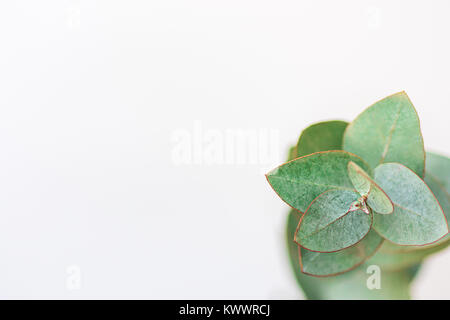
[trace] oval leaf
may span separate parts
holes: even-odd
[[[363,196],[367,196],[367,204],[375,211],[380,214],[389,214],[393,212],[393,205],[391,201],[384,191],[369,177],[367,173],[356,164],[354,162],[350,161],[348,165],[348,169],[349,177],[353,184],[356,190]]]
[[[447,192],[441,179],[446,177],[444,170],[444,175],[441,174],[441,169],[446,166],[441,167],[445,162],[449,163],[448,158],[436,155],[438,157],[433,160],[438,160],[437,163],[433,161],[427,161],[430,157],[430,153],[427,152],[427,156],[425,178],[424,180],[438,201],[442,208],[447,221],[450,221],[450,196]],[[382,249],[387,254],[410,253],[414,252],[414,256],[417,257],[419,252],[424,257],[444,249],[450,245],[450,233],[436,242],[428,245],[418,246],[401,246],[386,242]],[[399,259],[402,262],[410,258],[401,258],[404,256],[400,256]],[[443,160],[444,163],[440,163],[439,158]],[[392,257],[391,260],[396,261]]]
[[[290,161],[274,169],[266,175],[268,181],[276,193],[288,204],[299,211],[304,212],[315,198],[324,192],[332,189],[349,190],[354,189],[347,172],[347,164],[350,160],[356,163],[365,170],[370,170],[367,164],[361,158],[344,151],[327,151],[316,153]]]
[[[343,121],[328,121],[314,124],[303,130],[297,144],[297,155],[298,157],[321,151],[336,150],[342,150],[342,143],[343,135],[348,123]]]
[[[347,248],[357,243],[366,236],[371,227],[372,221],[372,216],[366,214],[361,210],[349,211],[351,204],[358,198],[358,194],[354,191],[336,189],[325,192],[315,199],[304,214],[301,219],[296,233],[295,240],[299,245],[308,250],[322,252],[333,252]]]
[[[396,244],[405,245],[424,245],[432,243],[440,239],[448,233],[448,226],[443,211],[435,197],[431,191],[423,181],[416,174],[406,167],[397,163],[387,163],[379,166],[375,169],[374,175],[374,179],[387,194],[394,204],[394,212],[389,215],[374,215],[374,228],[380,235]]]
[[[373,169],[380,164],[388,162],[397,162],[403,164],[422,177],[424,173],[425,157],[423,142],[418,116],[410,100],[405,92],[400,92],[375,103],[358,116],[347,128],[344,135],[343,144],[343,149],[364,158]]]

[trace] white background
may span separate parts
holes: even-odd
[[[305,126],[313,122],[335,118],[351,120],[366,107],[382,97],[405,89],[419,112],[426,147],[449,155],[450,57],[449,1],[249,1],[243,0],[205,1],[1,1],[0,15],[0,298],[301,298],[290,270],[284,247],[285,204],[273,193],[261,172],[277,164],[175,164],[173,156],[173,133],[181,130],[192,132],[196,122],[205,130],[272,129],[279,133],[278,147],[271,150],[280,160]],[[414,298],[450,298],[450,249],[428,260],[414,287]],[[69,285],[73,269],[81,276],[75,287]]]

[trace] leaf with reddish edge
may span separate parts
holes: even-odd
[[[425,258],[449,246],[449,241],[447,241],[438,245],[423,246],[419,247],[403,246],[397,245],[385,240],[380,248],[374,256],[368,260],[367,264],[375,264],[386,271],[395,271],[421,263]]]
[[[301,219],[296,233],[295,240],[299,245],[311,251],[324,252],[333,252],[347,248],[361,241],[367,234],[371,228],[372,218],[371,214],[367,215],[361,210],[350,211],[351,204],[359,197],[355,191],[334,189],[324,192],[313,201],[304,214]]]
[[[366,285],[367,279],[367,266],[370,264],[363,261],[372,255],[383,239],[372,230],[364,239],[355,246],[333,253],[313,253],[314,260],[310,261],[303,256],[301,260],[306,272],[311,272],[311,276],[301,271],[298,246],[293,240],[299,217],[297,211],[291,210],[288,217],[286,234],[290,260],[292,269],[299,285],[308,299],[397,299],[406,299],[410,298],[408,291],[409,284],[417,270],[416,266],[396,272],[383,272],[381,279],[382,290],[369,290]],[[308,252],[304,248],[301,252]]]
[[[374,172],[374,179],[378,184],[386,193],[392,201],[394,205],[394,212],[389,215],[381,215],[375,214],[374,219],[373,228],[384,238],[396,244],[403,245],[426,245],[437,241],[445,236],[448,232],[448,227],[446,219],[442,209],[436,198],[424,181],[411,170],[402,164],[396,163],[386,163],[378,166]]]
[[[338,150],[342,150],[342,141],[344,132],[348,124],[346,121],[334,120],[332,121],[328,121],[316,123],[303,130],[296,146],[297,153],[297,157],[303,156],[321,151]]]
[[[376,213],[381,214],[391,214],[394,208],[392,202],[386,194],[368,175],[365,171],[356,164],[354,162],[350,161],[348,165],[348,170],[349,176],[355,188],[360,194],[361,196],[366,198],[367,203]]]
[[[383,99],[372,105],[363,112],[352,122],[348,126],[344,134],[343,145],[343,149],[356,154],[366,160],[369,165],[374,168],[380,164],[390,162],[396,162],[401,163],[409,168],[422,178],[424,176],[425,162],[425,154],[419,119],[416,111],[411,101],[405,92],[399,92]]]
[[[445,187],[445,181],[450,174],[450,159],[436,154],[431,154],[427,151],[426,171],[424,180],[435,196],[442,208],[446,218],[447,222],[450,221],[450,196]],[[422,259],[429,255],[444,249],[450,245],[450,234],[447,234],[445,237],[434,243],[428,245],[418,246],[401,246],[390,243],[386,243],[383,247],[383,251],[387,254],[412,253],[420,250]],[[399,257],[402,261],[407,259],[412,261],[413,260],[402,255]],[[415,258],[419,256],[415,254]]]
[[[304,212],[315,198],[324,192],[332,189],[347,190],[355,190],[348,176],[347,169],[347,165],[349,161],[353,161],[362,168],[370,173],[371,171],[367,164],[360,157],[344,151],[326,151],[324,152],[319,152],[292,160],[274,169],[266,175],[268,181],[276,193],[289,205],[293,208],[298,210]]]

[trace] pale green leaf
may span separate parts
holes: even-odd
[[[450,245],[450,234],[447,234],[445,237],[434,243],[428,245],[416,246],[409,246],[397,245],[389,241],[385,241],[381,249],[377,251],[376,255],[367,262],[377,264],[384,270],[397,270],[414,265],[421,262],[430,255],[434,254],[446,248]],[[442,180],[446,178],[445,170],[443,164],[448,163],[448,159],[444,157],[427,153],[426,170],[424,180],[435,196],[440,204],[448,221],[450,218],[450,198],[443,185]],[[432,157],[435,157],[431,162],[427,160]]]
[[[387,241],[383,246],[382,250],[384,260],[389,261],[390,264],[394,266],[397,264],[401,266],[406,264],[404,262],[414,263],[418,260],[422,260],[429,255],[433,254],[448,247],[450,244],[450,234],[448,234],[438,241],[429,245],[417,246],[402,246],[396,245]],[[448,158],[441,156],[435,155],[434,161],[428,161],[429,158],[433,157],[427,151],[426,171],[424,180],[433,193],[440,204],[446,217],[447,223],[450,219],[450,196],[445,189],[442,182],[446,175],[443,164],[448,163]],[[396,257],[387,256],[402,253],[411,253],[411,255],[396,255]],[[445,174],[440,174],[441,170]]]
[[[342,150],[342,141],[343,135],[348,123],[343,121],[327,121],[314,124],[303,130],[297,144],[297,155],[298,157],[321,151],[336,150]]]
[[[388,162],[397,162],[406,166],[422,177],[424,173],[425,154],[418,116],[410,100],[405,92],[400,92],[377,102],[371,106],[358,116],[347,128],[344,135],[343,144],[343,149],[358,155],[368,162],[373,169],[380,164]]]
[[[386,163],[377,167],[374,172],[374,179],[378,184],[386,193],[392,201],[394,205],[394,212],[389,215],[384,215],[374,214],[374,221],[373,226],[378,233],[385,238],[396,244],[405,245],[423,245],[432,243],[445,236],[448,232],[448,226],[443,211],[435,197],[425,183],[414,172],[402,165],[397,163]]]
[[[440,184],[444,188],[447,193],[450,193],[450,159],[444,156],[429,152],[427,152],[426,157],[426,172],[425,177],[430,176],[430,180],[431,179],[435,181],[435,183]]]
[[[433,153],[427,152],[426,169],[425,178],[424,180],[430,188],[440,204],[444,212],[447,222],[450,221],[450,159],[444,156]],[[450,241],[450,234],[447,234],[444,238],[438,241],[435,245],[439,245],[441,249],[446,248]]]
[[[304,248],[312,251],[325,252],[333,252],[347,248],[355,244],[365,237],[371,228],[372,220],[372,216],[366,214],[361,210],[349,211],[351,204],[358,198],[358,194],[354,191],[350,190],[333,189],[325,192],[315,199],[311,204],[302,217],[296,234],[295,241]]]
[[[400,253],[415,251],[420,251],[422,256],[425,257],[430,254],[437,252],[446,248],[450,245],[450,233],[438,241],[434,243],[428,245],[418,246],[400,246],[392,244],[388,245],[391,252]],[[450,197],[441,184],[427,171],[425,174],[425,181],[433,193],[440,204],[443,210],[446,217],[447,223],[450,219]]]
[[[420,263],[427,257],[445,248],[450,244],[448,241],[438,246],[413,247],[417,249],[411,249],[411,247],[400,246],[385,240],[381,247],[374,256],[367,261],[367,264],[375,264],[380,266],[384,271],[397,271]]]
[[[410,299],[410,284],[411,280],[410,269],[406,269],[396,272],[385,272],[381,269],[380,285],[380,289],[369,289],[367,282],[371,275],[369,266],[363,265],[355,270],[338,276],[319,280],[330,280],[323,289],[323,299],[342,300],[403,300]]]
[[[355,162],[350,161],[348,165],[348,169],[349,177],[353,184],[355,188],[361,195],[367,197],[367,204],[376,212],[380,214],[389,214],[393,212],[393,205],[391,201],[384,191],[372,180],[364,170],[354,163]]]
[[[354,155],[344,151],[328,151],[316,153],[290,161],[276,168],[267,174],[268,181],[274,190],[287,204],[296,209],[304,212],[312,201],[317,197],[324,192],[332,189],[347,190],[354,190],[353,186],[348,176],[347,169],[347,165],[349,161],[353,161],[366,171],[370,170],[367,164],[360,158]]]
[[[380,289],[369,289],[367,282],[371,276],[370,269],[364,265],[351,272],[335,277],[323,279],[319,280],[329,280],[323,288],[322,294],[323,299],[330,300],[403,300],[410,299],[410,287],[411,277],[409,269],[402,270],[397,272],[384,272],[381,269],[380,285]]]

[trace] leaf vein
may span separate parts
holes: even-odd
[[[401,105],[400,105],[397,112],[393,123],[389,131],[387,139],[387,142],[384,148],[379,164],[383,163],[387,154],[389,150],[390,145],[392,141],[392,137],[394,132],[397,125],[398,120],[400,116],[401,111],[403,106]]]

